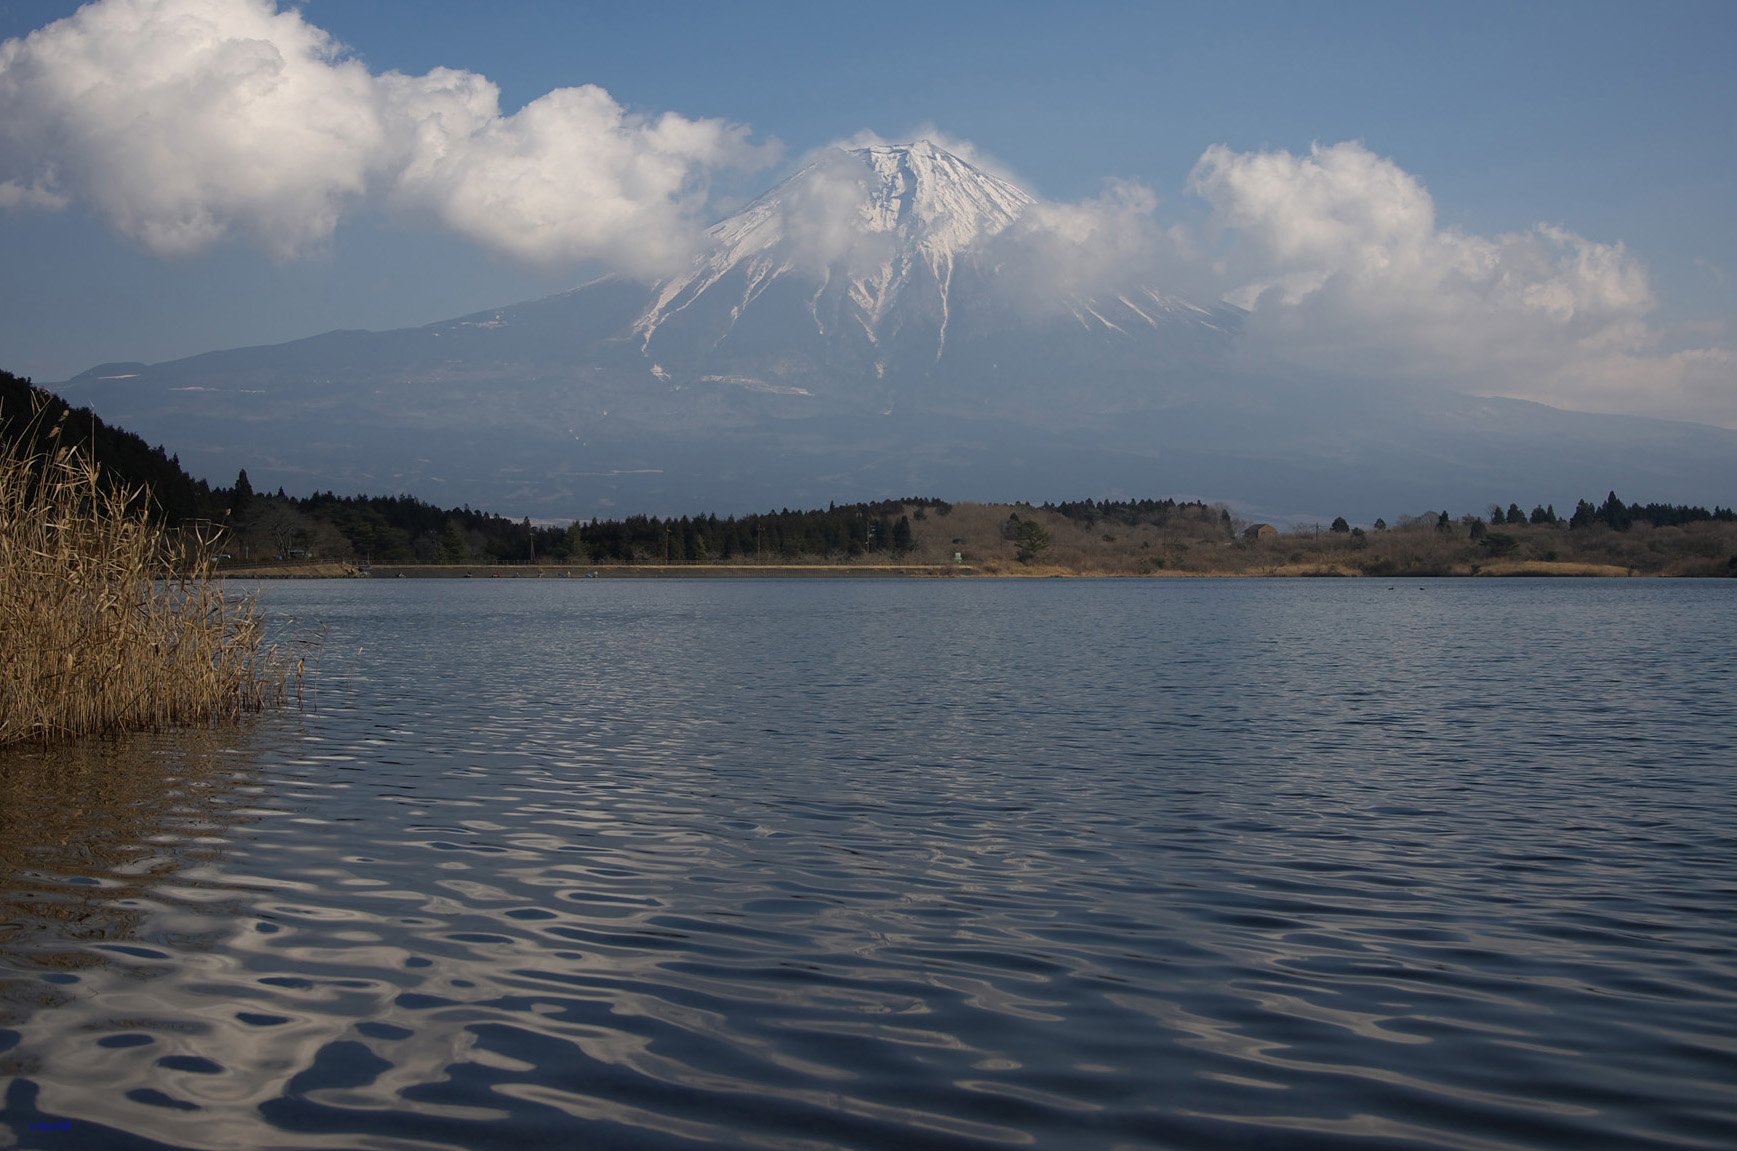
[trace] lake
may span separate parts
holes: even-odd
[[[303,707],[243,725],[0,755],[0,1147],[53,1148],[934,1148],[1732,1148],[1737,1139],[1737,581],[1569,580],[955,580],[387,580],[268,584],[269,611],[327,629]]]

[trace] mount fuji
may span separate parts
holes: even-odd
[[[1565,412],[1537,404],[1249,370],[1239,352],[1243,312],[1227,303],[1190,301],[1137,281],[1080,290],[1041,260],[1041,205],[1024,191],[929,142],[830,151],[709,231],[707,247],[685,271],[651,285],[611,275],[558,295],[407,330],[334,332],[285,344],[214,352],[162,364],[104,364],[55,387],[70,400],[177,452],[187,469],[222,483],[244,467],[256,487],[413,494],[438,503],[549,517],[742,511],[914,494],[989,500],[1169,496],[1223,500],[1262,518],[1373,517],[1447,506],[1473,511],[1490,502],[1572,500],[1614,488],[1645,499],[1703,503],[1728,498],[1737,433],[1693,424]]]

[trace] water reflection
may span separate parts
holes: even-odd
[[[223,869],[273,800],[258,763],[271,757],[272,738],[257,724],[169,733],[136,733],[45,748],[28,745],[0,749],[0,1077],[9,1077],[4,1117],[16,1134],[50,1119],[37,1110],[41,1084],[32,1077],[48,1065],[75,1090],[60,1099],[64,1129],[48,1128],[61,1141],[89,1125],[63,1117],[87,1113],[76,1094],[110,1081],[114,1062],[137,1060],[136,1048],[157,1047],[160,1036],[196,1041],[205,1025],[152,994],[153,984],[218,949],[233,932],[244,901],[229,884],[205,884],[199,874]],[[204,1074],[210,1062],[198,1054],[168,1054],[166,1067]]]
[[[9,978],[42,999],[0,1023],[10,1123],[73,1122],[52,1146],[106,1146],[126,1134],[178,1147],[673,1147],[707,1143],[788,1148],[1333,1146],[1337,1140],[1428,1147],[1720,1146],[1737,1128],[1727,1068],[1737,1001],[1728,912],[1735,865],[1725,759],[1669,739],[1679,691],[1733,693],[1682,677],[1653,678],[1638,743],[1586,727],[1568,703],[1606,679],[1564,650],[1502,649],[1551,705],[1494,713],[1459,621],[1474,617],[1504,636],[1551,604],[1484,600],[1433,609],[1291,599],[1262,611],[1255,590],[1106,587],[596,587],[294,588],[331,609],[333,644],[356,640],[305,723],[257,731],[245,748],[164,750],[112,792],[63,799],[59,811],[119,811],[105,832],[73,818],[9,856],[4,899],[34,909],[46,874],[89,904],[64,921],[40,913],[0,947]],[[1664,604],[1649,645],[1683,613]]]
[[[249,728],[133,735],[47,748],[28,746],[0,749],[0,958],[15,981],[21,972],[66,973],[104,964],[110,956],[148,954],[136,935],[149,909],[148,893],[164,879],[190,867],[220,863],[227,847],[259,817],[254,807],[269,790],[256,767],[262,751]]]

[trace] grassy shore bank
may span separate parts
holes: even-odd
[[[299,680],[300,665],[265,641],[262,622],[252,599],[230,595],[212,573],[209,540],[145,522],[143,493],[105,487],[94,462],[59,443],[58,429],[48,430],[42,451],[22,450],[15,441],[0,449],[0,693],[0,744],[53,740],[112,731],[201,723],[254,711],[286,698]]]

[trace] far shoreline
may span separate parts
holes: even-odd
[[[1341,565],[1289,564],[1239,570],[1198,571],[1173,569],[1152,571],[1083,570],[1052,565],[952,564],[847,564],[495,565],[374,565],[370,568],[345,563],[312,561],[224,567],[218,574],[232,579],[587,579],[953,579],[960,578],[1167,579],[1340,578],[1345,579],[1480,578],[1679,578],[1614,565],[1577,562],[1528,561],[1452,567],[1447,570],[1369,573]]]

